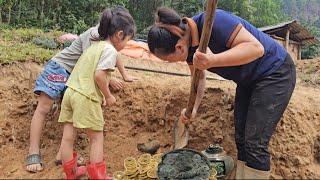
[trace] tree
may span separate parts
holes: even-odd
[[[154,15],[158,7],[159,7],[163,4],[163,0],[130,0],[124,3],[132,15],[135,20],[137,28],[138,38],[146,38],[146,30],[149,26],[153,24],[155,16]]]
[[[320,44],[316,44],[308,47],[303,48],[302,53],[302,59],[310,59],[314,58],[318,56],[320,56]],[[312,34],[319,38],[320,36],[320,30],[316,26],[308,24],[307,22],[302,22],[302,25],[308,29],[311,33]]]
[[[0,23],[6,23],[11,26],[20,27],[37,27],[45,30],[49,30],[53,29],[76,33],[80,33],[90,27],[95,26],[98,22],[100,14],[104,8],[108,7],[110,8],[118,5],[122,5],[129,9],[135,20],[137,28],[138,37],[145,38],[149,27],[154,23],[154,14],[159,6],[166,6],[175,9],[180,15],[190,17],[204,10],[206,0],[0,0]],[[310,27],[315,35],[320,38],[319,28],[320,26],[320,0],[226,0],[219,0],[218,8],[231,12],[247,20],[258,27],[275,24],[285,20],[297,19],[306,24],[306,27]],[[319,46],[313,46],[303,51],[303,57],[310,57],[318,54],[319,50]]]
[[[2,11],[4,4],[4,0],[0,0],[0,23],[2,23]]]
[[[281,7],[282,7],[278,0],[264,0],[262,4],[261,0],[251,0],[251,4],[254,8],[254,10],[253,14],[250,19],[255,26],[260,27],[276,24],[284,20],[285,18],[282,12],[281,11]]]
[[[320,16],[319,18],[320,10],[320,1],[316,0],[281,0],[283,4],[282,3],[282,8],[285,13],[288,17],[290,19],[295,19],[299,20],[301,24],[305,27],[314,35],[319,39],[320,37]],[[308,59],[313,58],[320,55],[320,45],[318,44],[304,48],[302,52],[302,59],[306,58]]]
[[[14,7],[15,0],[2,0],[1,5],[2,20],[0,20],[8,23],[9,25],[11,21],[12,11],[13,5]]]
[[[183,0],[175,1],[171,0],[173,1],[170,3],[171,8],[175,9],[180,15],[190,17],[202,11],[203,11],[203,1],[199,0]]]

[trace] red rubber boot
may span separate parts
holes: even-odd
[[[86,174],[86,167],[84,166],[77,167],[77,154],[75,151],[73,154],[73,159],[68,162],[64,163],[62,163],[65,174],[65,179],[76,179],[80,177],[85,174]]]
[[[106,166],[105,161],[101,161],[103,162],[93,164],[89,164],[87,165],[87,169],[89,177],[89,179],[99,179],[112,180],[112,177],[106,175]]]

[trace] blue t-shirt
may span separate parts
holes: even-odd
[[[266,34],[260,31],[255,27],[245,20],[228,12],[218,9],[216,12],[215,21],[213,26],[212,33],[209,43],[209,47],[213,53],[217,54],[225,51],[229,49],[231,44],[233,40],[237,34],[236,32],[240,30],[242,26],[252,34],[264,47],[265,51],[264,55],[260,58],[247,64],[238,66],[227,67],[209,68],[208,71],[216,73],[226,79],[233,80],[235,83],[243,85],[248,85],[258,79],[269,75],[278,69],[283,63],[287,55],[287,51],[278,43]],[[204,21],[204,13],[201,13],[193,17],[193,19],[196,23],[201,37],[202,28]],[[192,64],[193,59],[193,55],[198,47],[190,47],[189,52],[188,58],[187,60],[188,64]]]

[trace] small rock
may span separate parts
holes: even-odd
[[[224,138],[222,135],[216,135],[214,141],[214,142],[218,144],[222,143],[222,142]]]
[[[137,149],[142,152],[146,153],[155,154],[160,147],[160,142],[156,140],[149,140],[148,142],[144,143],[137,144]]]
[[[161,126],[164,126],[165,124],[165,122],[162,118],[159,122],[160,127]]]
[[[10,173],[13,173],[17,171],[18,169],[19,168],[15,168],[11,170]]]

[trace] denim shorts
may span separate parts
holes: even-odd
[[[35,84],[34,93],[40,95],[41,91],[42,92],[46,94],[54,100],[58,99],[62,97],[64,92],[66,89],[66,83],[68,79],[70,74],[69,73],[66,69],[56,62],[51,60],[47,62],[43,71],[39,76]]]

